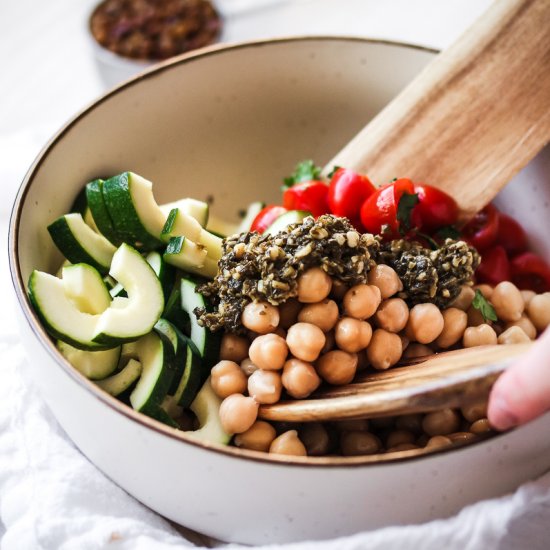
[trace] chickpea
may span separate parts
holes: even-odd
[[[288,300],[279,306],[279,313],[280,317],[279,326],[286,330],[291,326],[297,322],[298,315],[303,305],[297,300],[292,298]]]
[[[334,385],[343,385],[352,381],[356,372],[358,360],[356,354],[338,350],[334,350],[325,354],[319,358],[316,364],[316,369],[319,375],[328,383]]]
[[[451,307],[442,312],[444,323],[443,330],[434,342],[441,348],[449,348],[458,342],[462,337],[464,332],[467,327],[467,314],[460,309]]]
[[[250,346],[249,353],[250,358],[254,364],[258,366],[258,368],[266,370],[278,370],[282,369],[288,354],[288,347],[285,339],[278,335],[274,334],[268,334],[257,337]]]
[[[401,443],[390,448],[389,449],[388,447],[386,452],[392,452],[407,451],[416,449],[420,448],[416,444],[412,443]]]
[[[427,345],[415,343],[411,343],[406,349],[403,355],[403,357],[408,359],[427,356],[434,354],[434,350]]]
[[[278,454],[296,456],[307,456],[307,452],[306,448],[299,438],[297,430],[288,430],[274,439],[270,446],[269,451],[272,454]]]
[[[229,434],[241,433],[245,432],[253,425],[257,418],[259,404],[251,397],[248,397],[237,393],[229,396],[224,399],[221,404],[219,410],[220,421],[225,432]]]
[[[382,301],[375,315],[376,324],[381,328],[390,332],[399,332],[406,326],[409,316],[409,309],[405,301],[400,298],[392,298]]]
[[[372,433],[360,431],[343,432],[340,439],[341,452],[345,456],[355,456],[375,454],[381,450],[381,444],[379,439]]]
[[[245,375],[238,364],[232,361],[226,360],[222,360],[215,365],[211,370],[211,385],[214,392],[222,399],[234,394],[242,394],[246,390],[247,380]]]
[[[299,430],[299,437],[306,449],[308,456],[320,456],[328,454],[331,450],[332,444],[331,438],[326,428],[322,423],[307,423]]]
[[[324,271],[318,267],[307,269],[297,280],[298,292],[298,301],[304,303],[315,303],[324,300],[330,293],[332,285],[332,278]]]
[[[367,357],[372,367],[378,370],[385,370],[397,363],[401,357],[402,353],[402,346],[400,337],[394,333],[388,332],[382,329],[376,329],[373,334],[370,345],[367,349]]]
[[[403,334],[399,334],[402,346],[402,351],[404,352],[408,347],[410,343],[410,340]]]
[[[317,326],[325,333],[331,330],[335,325],[339,316],[339,312],[337,304],[332,300],[327,299],[314,304],[310,304],[303,307],[298,316],[298,321],[312,324]]]
[[[276,430],[272,425],[264,421],[258,420],[246,431],[235,436],[234,441],[235,445],[246,449],[264,452],[269,451],[269,448],[276,436]]]
[[[239,363],[248,356],[249,342],[247,338],[229,333],[223,335],[220,346],[220,359],[233,361]]]
[[[451,441],[453,443],[461,443],[465,442],[470,441],[477,438],[476,434],[469,432],[456,432],[454,433],[448,434],[447,436]]]
[[[395,427],[399,430],[404,430],[410,432],[417,433],[421,432],[422,428],[422,420],[423,418],[421,414],[409,414],[405,415],[402,415],[396,418],[395,423]]]
[[[533,324],[540,333],[550,324],[550,293],[544,293],[533,297],[529,303],[527,310],[528,315]]]
[[[442,313],[434,304],[428,303],[416,304],[410,311],[407,325],[406,336],[413,340],[423,344],[427,344],[432,342],[442,333],[444,326],[444,319]]]
[[[492,321],[488,320],[486,321],[480,311],[472,306],[467,310],[468,327],[476,327],[480,325],[485,324],[492,325]]]
[[[526,315],[522,315],[519,321],[510,322],[505,325],[505,330],[513,326],[517,326],[523,330],[530,340],[534,340],[537,335],[537,330],[534,325],[531,321]]]
[[[373,429],[378,430],[389,430],[394,427],[395,421],[394,417],[382,417],[376,418],[369,419],[369,424]]]
[[[404,430],[394,430],[388,434],[386,441],[386,447],[389,449],[397,446],[403,444],[413,444],[416,438],[414,433]]]
[[[426,448],[437,448],[452,445],[452,441],[447,437],[442,435],[437,435],[432,437],[431,437],[426,444]]]
[[[336,429],[341,433],[347,431],[369,431],[369,423],[368,419],[350,419],[348,420],[341,420],[334,423]]]
[[[326,341],[325,335],[321,329],[315,325],[308,323],[303,323],[299,322],[288,329],[286,341],[288,347],[293,356],[304,361],[312,361],[316,360]]]
[[[534,291],[530,290],[521,290],[520,292],[524,301],[525,307],[527,307],[527,306],[531,300],[536,294]]]
[[[280,398],[282,390],[282,385],[281,376],[278,372],[259,369],[248,378],[248,394],[255,399],[255,401],[261,404],[272,404],[278,402]]]
[[[474,290],[479,290],[486,300],[492,301],[491,300],[493,292],[493,287],[487,284],[479,284],[474,286]]]
[[[317,389],[321,381],[316,371],[312,365],[298,359],[291,358],[287,360],[283,368],[282,379],[282,384],[290,396],[297,399],[302,399],[308,397],[311,393]]]
[[[441,435],[447,435],[457,431],[460,426],[460,416],[452,409],[444,409],[442,410],[433,412],[426,414],[423,420],[422,425],[423,430],[430,436]]]
[[[462,415],[466,420],[470,422],[474,422],[478,420],[487,416],[487,401],[481,402],[462,407],[461,410]]]
[[[346,293],[349,289],[348,285],[341,281],[337,279],[333,279],[332,289],[330,294],[336,301],[341,301]]]
[[[380,291],[382,299],[386,299],[403,290],[403,285],[401,280],[393,268],[384,264],[378,264],[368,272],[368,284],[378,287]]]
[[[450,307],[459,309],[463,311],[467,311],[470,307],[475,295],[474,289],[470,286],[466,285],[462,285],[459,293],[457,297],[451,302]]]
[[[375,313],[381,301],[381,293],[377,286],[371,286],[363,284],[359,284],[349,289],[345,295],[343,301],[344,310],[346,315],[362,320],[369,318]]]
[[[252,373],[258,370],[258,366],[253,363],[249,358],[246,358],[240,363],[240,367],[246,377],[250,376]]]
[[[517,321],[521,318],[525,305],[522,295],[518,288],[512,283],[508,281],[503,281],[494,288],[491,298],[491,302],[499,319],[503,321]]]
[[[352,353],[365,349],[370,343],[372,335],[372,330],[371,326],[368,322],[348,317],[343,317],[336,325],[334,334],[336,345],[342,350]]]
[[[491,426],[487,418],[480,418],[471,424],[470,429],[471,432],[478,435],[485,434],[492,430]]]
[[[482,324],[475,327],[469,327],[465,330],[462,341],[463,341],[463,346],[467,348],[472,347],[486,345],[497,345],[497,336],[495,330],[487,324]]]
[[[251,302],[244,307],[241,317],[241,322],[246,328],[259,334],[265,334],[273,331],[277,328],[279,321],[279,312],[277,308],[266,302]]]
[[[530,341],[530,339],[525,333],[519,326],[512,326],[500,334],[497,339],[498,344],[505,345],[521,343]]]

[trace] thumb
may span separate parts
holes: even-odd
[[[504,430],[524,423],[536,417],[550,409],[550,330],[546,330],[533,347],[513,365],[502,374],[494,385],[490,396],[488,408],[488,416],[490,424],[497,429]]]

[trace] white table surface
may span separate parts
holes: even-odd
[[[7,224],[12,201],[26,170],[44,142],[71,117],[101,94],[105,87],[97,71],[86,31],[86,19],[97,0],[0,0],[0,66],[2,71],[0,81],[0,183],[2,194],[0,205],[0,230],[3,234],[2,247],[6,246]],[[219,0],[220,7],[235,14],[227,16],[222,41],[230,42],[276,36],[318,34],[365,36],[403,41],[440,48],[449,44],[490,4],[489,0]],[[17,330],[13,323],[13,301],[8,271],[6,251],[2,250],[0,268],[0,283],[7,291],[4,295],[10,303],[0,309],[0,335],[17,339]]]

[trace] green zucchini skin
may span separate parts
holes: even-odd
[[[102,191],[104,202],[115,230],[120,237],[125,242],[130,244],[135,248],[139,248],[143,250],[154,250],[160,248],[163,244],[160,239],[160,230],[158,236],[150,234],[144,226],[136,209],[132,196],[132,190],[133,180],[136,176],[130,172],[125,172],[108,179],[103,182]]]
[[[87,378],[91,380],[99,380],[104,379],[114,373],[117,368],[120,359],[121,351],[120,347],[107,350],[97,351],[87,351],[76,348],[67,344],[61,340],[57,340],[56,347],[72,366]]]
[[[142,370],[142,366],[140,362],[134,359],[130,359],[126,366],[118,372],[106,378],[100,380],[96,380],[96,384],[109,394],[115,396],[119,396],[132,387],[140,377]]]
[[[112,243],[116,246],[120,245],[124,242],[115,229],[113,221],[111,218],[104,200],[103,191],[104,180],[97,179],[90,182],[86,185],[86,199],[95,223],[100,232]]]

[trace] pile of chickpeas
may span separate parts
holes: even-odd
[[[242,448],[278,454],[305,456],[339,455],[353,456],[449,445],[477,438],[492,432],[486,417],[486,403],[459,410],[447,409],[426,414],[377,419],[304,424],[270,423],[257,418],[260,405],[277,403],[281,399],[306,399],[323,383],[338,386],[352,382],[357,372],[365,369],[386,370],[402,359],[430,355],[444,350],[490,344],[512,344],[532,340],[550,324],[550,293],[537,295],[530,291],[520,291],[512,282],[502,282],[493,288],[487,285],[463,286],[459,295],[447,309],[441,311],[432,303],[418,304],[411,308],[398,295],[403,288],[397,273],[390,266],[379,264],[369,272],[367,283],[350,287],[330,277],[321,268],[310,268],[298,278],[298,296],[277,307],[265,302],[250,302],[243,311],[241,320],[248,333],[246,337],[227,333],[222,338],[219,362],[211,370],[211,387],[221,399],[220,420],[226,432],[234,435],[233,444]],[[485,321],[480,312],[472,306],[476,288],[493,304],[499,322]]]

